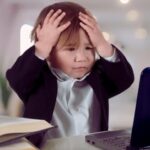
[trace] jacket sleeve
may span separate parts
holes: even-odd
[[[112,62],[108,61],[101,57],[101,59],[97,61],[95,66],[97,71],[101,74],[102,81],[101,79],[101,81],[103,86],[105,90],[104,90],[108,98],[110,98],[122,92],[128,88],[133,83],[134,79],[134,75],[133,70],[131,66],[123,54],[119,49],[114,46],[116,50],[119,59],[120,60],[116,62]]]
[[[11,68],[7,70],[6,75],[7,80],[8,80],[10,85],[13,89],[24,102],[28,99],[28,97],[32,91],[36,88],[40,81],[40,77],[42,73],[43,67],[45,66],[46,62],[45,60],[42,60],[36,57],[34,53],[35,52],[35,48],[33,45],[32,47],[28,49],[25,53],[18,58],[15,63]]]

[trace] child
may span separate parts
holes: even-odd
[[[11,86],[16,92],[24,103],[25,107],[24,113],[24,117],[43,119],[47,120],[49,122],[58,126],[58,128],[46,133],[36,135],[29,138],[35,145],[39,146],[44,137],[51,138],[83,134],[98,131],[103,131],[108,129],[108,99],[120,93],[129,87],[133,81],[133,72],[131,67],[124,56],[116,47],[105,40],[94,17],[84,8],[76,3],[68,2],[60,2],[52,5],[48,6],[42,10],[35,24],[32,34],[32,38],[35,42],[35,45],[28,49],[23,55],[19,57],[14,65],[7,71],[6,76]],[[100,58],[96,57],[97,54]]]

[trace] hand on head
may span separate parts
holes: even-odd
[[[99,54],[100,55],[104,57],[111,56],[113,54],[113,50],[111,44],[105,40],[105,39],[101,31],[100,30],[99,26],[95,18],[89,13],[88,14],[88,15],[81,12],[79,12],[79,19],[81,20],[80,25],[88,34],[91,41],[91,42]]]
[[[40,53],[43,57],[47,58],[48,57],[50,52],[55,45],[62,31],[64,31],[70,24],[70,22],[69,21],[62,25],[60,25],[61,20],[64,18],[65,14],[66,13],[61,11],[63,10],[58,9],[55,13],[54,10],[50,10],[50,11],[45,18],[42,26],[40,25],[39,24],[36,30],[36,33],[38,41],[37,41],[35,45],[38,47],[42,47],[38,49],[39,50],[38,53]]]
[[[65,12],[60,9],[57,9],[55,12],[52,8],[49,13],[46,16],[41,26],[41,24],[40,24],[37,26],[36,31],[37,40],[35,44],[36,48],[36,53],[46,59],[47,58],[48,58],[51,52],[52,48],[56,46],[57,43],[61,33],[70,26],[71,22],[71,19],[70,22],[68,17],[68,21],[62,24],[61,23],[61,22],[64,18],[66,16],[66,12]],[[79,12],[78,18],[80,21],[80,26],[88,35],[91,42],[99,54],[99,55],[103,56],[107,56],[112,55],[112,48],[110,44],[110,43],[107,42],[104,37],[95,18],[88,12],[87,13]]]

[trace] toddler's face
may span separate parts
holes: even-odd
[[[88,38],[84,31],[81,28],[79,31],[80,41],[80,43],[78,47],[69,43],[61,48],[57,49],[57,48],[55,49],[53,54],[51,58],[51,64],[52,66],[61,70],[68,75],[74,78],[81,78],[90,71],[95,61],[95,51],[93,47],[90,43]]]

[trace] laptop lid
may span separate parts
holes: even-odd
[[[150,66],[149,68],[145,68],[142,72],[140,78],[139,87],[137,96],[136,109],[135,109],[133,125],[131,130],[124,130],[108,131],[93,133],[85,136],[86,141],[91,144],[96,146],[97,147],[102,148],[106,150],[139,150],[140,148],[149,149],[150,145]]]
[[[135,113],[134,118],[132,130],[131,137],[131,141],[130,143],[132,147],[141,147],[150,146],[150,67],[148,67],[143,70],[141,74],[139,86],[137,98]]]

